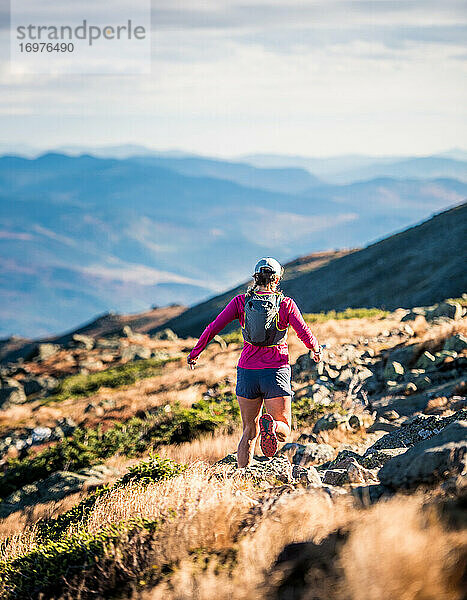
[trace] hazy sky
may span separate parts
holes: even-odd
[[[250,152],[290,153],[321,156],[353,152],[372,154],[426,154],[454,147],[467,147],[467,48],[467,2],[446,0],[427,1],[239,0],[152,0],[152,74],[148,76],[46,76],[13,76],[9,70],[7,1],[0,0],[0,143],[23,144],[45,147],[67,144],[101,145],[105,144],[136,143],[160,149],[178,148],[205,154],[227,156]],[[63,19],[70,6],[80,2],[63,3]]]

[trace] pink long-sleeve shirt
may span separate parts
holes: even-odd
[[[272,347],[260,347],[244,342],[242,352],[238,364],[240,368],[251,369],[278,368],[289,364],[289,359],[287,339],[283,343]],[[238,318],[242,327],[244,326],[245,312],[245,293],[233,298],[215,320],[208,325],[200,337],[196,345],[190,353],[189,357],[193,359],[197,358],[211,340],[228,324]],[[291,324],[298,336],[308,349],[317,351],[319,347],[318,341],[305,322],[299,309],[293,299],[286,297],[281,302],[279,312],[278,327],[285,330]],[[263,295],[275,292],[258,292]]]

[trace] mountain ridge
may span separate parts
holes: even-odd
[[[285,293],[292,296],[304,312],[316,312],[354,308],[383,308],[392,310],[398,307],[410,308],[417,305],[429,305],[446,298],[459,296],[467,290],[465,240],[467,236],[467,201],[461,205],[435,215],[422,223],[408,228],[358,250],[334,258],[315,269],[291,278],[285,278],[282,287]],[[246,289],[246,283],[195,306],[164,324],[182,336],[199,336],[206,325],[213,320],[226,301]]]

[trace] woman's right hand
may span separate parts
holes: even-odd
[[[194,359],[189,356],[187,358],[187,363],[191,370],[193,370],[194,369],[196,365],[197,359]]]

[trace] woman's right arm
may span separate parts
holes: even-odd
[[[218,316],[204,330],[195,346],[188,356],[187,362],[193,365],[198,357],[208,344],[226,325],[239,317],[240,297],[238,296],[232,299]]]

